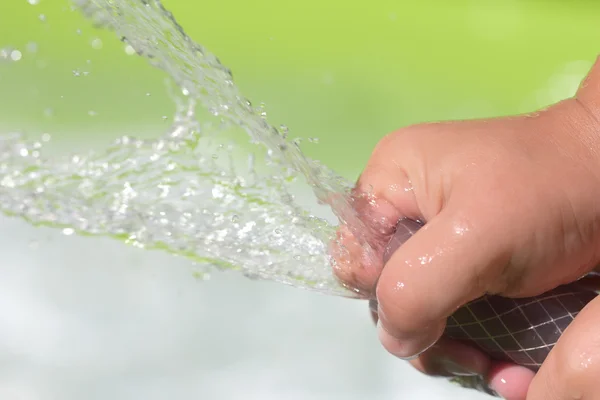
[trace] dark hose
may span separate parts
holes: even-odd
[[[597,294],[596,290],[600,289],[600,279],[597,273],[591,273],[580,280],[557,288],[538,296],[527,298],[514,299],[491,295],[486,295],[464,305],[448,318],[444,336],[466,342],[479,348],[493,359],[511,362],[537,371],[561,335],[574,318]],[[404,219],[397,225],[397,231],[390,241],[384,253],[385,263],[397,249],[422,227],[421,223],[408,219]]]

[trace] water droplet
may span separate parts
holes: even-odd
[[[44,14],[40,14],[39,16],[39,20],[43,22],[46,22],[47,18],[46,20],[46,15]]]
[[[96,116],[99,114],[95,111],[93,110],[89,110],[91,111],[88,111],[88,115],[92,117]]]
[[[206,281],[210,279],[210,275],[208,272],[204,271],[195,271],[193,274],[194,278],[198,279],[199,280]]]
[[[70,228],[64,228],[62,231],[63,234],[68,236],[74,234],[74,229]]]
[[[267,116],[266,107],[265,103],[263,103],[261,102],[259,106],[259,111],[260,111],[259,115],[264,119],[266,119]]]
[[[82,30],[81,29],[77,29],[76,32],[77,35],[81,35],[82,34]]]
[[[76,69],[72,71],[73,75],[73,76],[78,77],[82,76],[81,75],[81,72],[77,69]]]
[[[21,60],[22,56],[22,53],[18,50],[13,50],[10,55],[11,60],[13,61],[17,61]]]
[[[231,217],[231,221],[234,223],[238,223],[240,219],[241,218],[237,215],[234,215]]]
[[[41,137],[42,141],[47,142],[49,142],[51,138],[51,135],[47,133],[43,133]]]
[[[10,59],[10,55],[12,51],[12,49],[0,49],[0,60],[8,60]]]
[[[33,42],[29,42],[26,46],[27,51],[30,53],[36,53],[38,49],[38,47],[37,43]]]
[[[41,0],[28,0],[28,3],[31,5],[35,5],[39,4],[39,1]]]
[[[44,114],[46,117],[50,117],[54,115],[54,110],[51,108],[47,108],[44,110]]]
[[[97,38],[96,38],[92,40],[91,44],[92,48],[97,49],[97,50],[102,48],[103,47],[103,43],[101,39]]]
[[[27,148],[22,148],[19,152],[19,154],[23,157],[27,157],[29,154],[29,152]]]
[[[319,143],[319,139],[315,137],[310,137],[312,138],[308,138],[308,140],[310,143],[314,143],[315,144]]]
[[[247,279],[254,280],[258,280],[260,277],[259,273],[252,271],[244,271],[243,274]]]
[[[213,159],[218,159],[219,156],[217,155],[219,154],[213,153],[212,156]]]
[[[289,132],[289,128],[285,125],[280,125],[280,132],[283,137],[286,138]]]
[[[126,45],[124,49],[125,53],[128,55],[134,55],[136,54],[136,50],[130,45]]]
[[[148,97],[152,95],[151,94],[150,92],[146,92],[146,94],[144,94]]]
[[[162,118],[163,121],[165,121],[169,118],[165,115],[163,115]]]

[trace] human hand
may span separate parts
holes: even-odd
[[[489,293],[510,297],[530,297],[577,279],[594,268],[600,259],[600,64],[598,62],[576,96],[532,115],[486,120],[423,124],[403,129],[388,136],[378,145],[357,184],[354,205],[369,230],[366,238],[379,255],[378,261],[364,258],[348,227],[340,227],[339,242],[348,252],[339,251],[335,271],[336,275],[349,286],[359,288],[367,297],[378,300],[379,336],[384,348],[400,358],[419,356],[410,362],[425,373],[448,375],[450,366],[462,367],[464,372],[485,376],[492,388],[508,399],[544,399],[591,398],[598,389],[600,341],[593,328],[593,317],[600,313],[599,299],[592,301],[567,329],[536,376],[529,370],[504,363],[495,363],[482,353],[461,343],[439,339],[445,327],[447,317],[463,304]],[[405,217],[427,221],[426,225],[394,253],[383,268],[383,252],[399,219]]]

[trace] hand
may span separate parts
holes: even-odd
[[[378,144],[355,187],[355,207],[368,229],[366,239],[379,257],[366,257],[352,235],[352,227],[342,225],[334,249],[337,261],[334,271],[341,280],[378,301],[379,336],[384,348],[401,359],[418,356],[410,362],[422,372],[447,375],[452,368],[484,376],[495,391],[511,400],[600,399],[600,331],[600,307],[600,298],[591,302],[564,333],[537,375],[524,368],[493,362],[480,352],[456,342],[439,341],[447,317],[468,301],[489,293],[510,297],[530,297],[573,281],[592,270],[600,260],[600,62],[597,62],[575,97],[533,114],[508,118],[423,124],[406,128],[389,135]],[[426,225],[394,253],[385,268],[382,261],[383,250],[393,233],[397,221],[404,217],[426,221]]]

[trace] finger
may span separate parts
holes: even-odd
[[[473,347],[451,339],[442,338],[433,346],[418,357],[410,362],[417,370],[427,375],[448,377],[453,376],[485,376],[489,371],[491,364],[490,358],[482,352]]]
[[[535,376],[534,372],[528,368],[504,362],[495,362],[490,369],[487,378],[488,384],[490,389],[502,398],[508,400],[526,400],[527,392],[532,381]]]
[[[369,249],[355,237],[351,230],[348,226],[342,225],[338,230],[336,240],[330,243],[329,253],[332,258],[332,268],[334,276],[345,286],[357,291],[361,295],[367,298],[372,297],[375,285],[381,266],[372,263]]]
[[[482,352],[471,346],[442,337],[437,343],[414,360],[410,362],[416,369],[423,373],[434,376],[453,377],[463,378],[468,377],[479,377],[477,386],[478,390],[495,395],[507,400],[525,400],[528,388],[535,374],[530,369],[510,363],[494,361]],[[463,381],[459,378],[458,382]]]
[[[350,217],[338,230],[338,240],[332,244],[331,254],[336,262],[334,273],[344,284],[369,295],[374,295],[375,285],[383,266],[382,258],[384,249],[392,234],[399,219],[406,217],[416,219],[421,216],[415,200],[412,183],[400,165],[400,161],[406,162],[411,156],[398,152],[398,147],[405,148],[407,146],[398,146],[397,142],[407,129],[387,136],[377,145],[352,194],[352,206],[361,223],[355,224],[356,220]]]
[[[598,379],[600,375],[600,338],[598,320],[600,316],[600,298],[596,298],[589,303],[565,329],[554,348],[548,356],[532,382],[526,400],[569,400],[573,399],[584,400],[593,400],[600,399],[600,383]]]
[[[525,400],[528,388],[535,374],[530,369],[509,363],[494,361],[481,351],[473,347],[457,341],[445,338],[441,338],[436,344],[415,359],[409,362],[418,370],[428,375],[459,378],[457,382],[464,386],[473,388],[486,393],[498,396],[507,400]],[[476,382],[476,387],[469,383]]]
[[[483,277],[481,271],[491,263],[503,262],[492,258],[497,252],[492,241],[487,238],[481,226],[477,226],[465,218],[461,218],[448,207],[418,231],[391,256],[380,276],[376,290],[379,307],[379,332],[382,343],[388,351],[400,358],[407,358],[415,356],[433,344],[442,334],[447,318],[462,305],[484,294],[481,284],[495,277]]]

